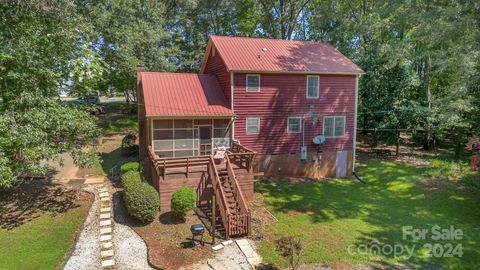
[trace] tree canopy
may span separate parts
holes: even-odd
[[[0,130],[3,136],[0,142],[0,176],[4,179],[29,171],[37,171],[39,160],[53,158],[61,151],[81,147],[95,134],[94,120],[86,113],[57,101],[58,90],[65,90],[75,95],[117,92],[135,102],[135,68],[140,64],[153,71],[197,72],[209,35],[229,35],[308,40],[329,42],[361,67],[366,72],[360,79],[359,128],[373,130],[408,130],[422,135],[424,148],[429,149],[439,143],[457,150],[461,149],[468,137],[480,133],[480,18],[480,2],[473,0],[414,0],[410,1],[388,0],[298,0],[246,1],[218,0],[171,0],[165,1],[143,0],[74,0],[52,1],[30,0],[0,3],[0,96],[2,100]],[[398,140],[398,132],[380,132],[377,136],[390,141]]]

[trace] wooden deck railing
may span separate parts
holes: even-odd
[[[246,168],[248,172],[252,172],[253,168],[253,163],[256,153],[256,152],[234,141],[230,149],[227,153],[231,160],[231,162],[242,168]]]
[[[225,192],[219,178],[217,170],[212,156],[210,156],[210,162],[208,167],[208,171],[212,184],[216,203],[217,203],[221,218],[228,238],[229,236],[228,232],[229,232],[231,227],[230,224],[230,220],[231,214],[227,204]],[[216,226],[213,223],[212,226]]]
[[[252,168],[253,159],[256,153],[253,151],[237,143],[233,143],[232,147],[225,157],[225,164],[227,173],[225,181],[229,181],[230,186],[232,189],[234,200],[238,206],[238,211],[232,212],[227,201],[227,197],[220,178],[212,155],[206,156],[183,157],[173,158],[161,158],[155,153],[151,147],[147,148],[152,167],[156,177],[160,180],[165,178],[169,169],[178,168],[185,168],[185,172],[182,169],[180,173],[185,173],[188,178],[192,166],[205,166],[200,182],[197,188],[197,196],[199,201],[208,184],[212,183],[213,192],[212,196],[215,196],[215,206],[218,210],[225,230],[226,237],[242,235],[251,235],[251,214],[236,176],[232,164],[234,164],[251,172]],[[179,173],[178,170],[173,173]]]
[[[227,154],[226,159],[226,166],[229,180],[233,189],[234,197],[240,209],[239,213],[235,214],[230,217],[229,231],[228,235],[242,235],[244,234],[251,235],[251,215],[247,204],[231,164],[230,159]]]
[[[161,175],[164,180],[168,172],[167,171],[168,169],[179,168],[185,168],[184,173],[188,179],[192,167],[197,166],[207,166],[210,162],[210,155],[199,156],[183,157],[179,157],[161,158],[157,156],[151,147],[148,148],[150,159],[154,162],[154,166],[157,171],[158,175]]]

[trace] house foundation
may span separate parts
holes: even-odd
[[[326,178],[337,178],[348,177],[352,175],[353,158],[353,154],[351,150],[345,151],[325,151],[320,153],[314,152],[309,152],[307,156],[307,160],[301,160],[300,153],[292,154],[282,154],[274,155],[270,154],[258,155],[257,156],[254,162],[254,171],[259,171],[263,172],[265,176],[281,176],[304,177],[317,178],[315,179]]]

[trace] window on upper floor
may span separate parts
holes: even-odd
[[[307,76],[307,82],[306,97],[309,99],[315,99],[319,98],[319,76]]]
[[[249,134],[259,134],[260,128],[260,118],[258,117],[250,117],[246,118],[246,133]]]
[[[302,128],[302,118],[300,117],[288,117],[287,120],[287,132],[290,133],[300,133]]]
[[[323,126],[323,135],[327,138],[337,138],[344,137],[345,133],[345,116],[326,116],[324,117]]]
[[[260,92],[260,75],[256,74],[247,74],[246,77],[246,91],[249,92]]]

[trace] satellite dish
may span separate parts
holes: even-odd
[[[315,136],[313,139],[313,143],[319,145],[324,143],[325,141],[325,136],[323,135],[318,135],[319,136]]]

